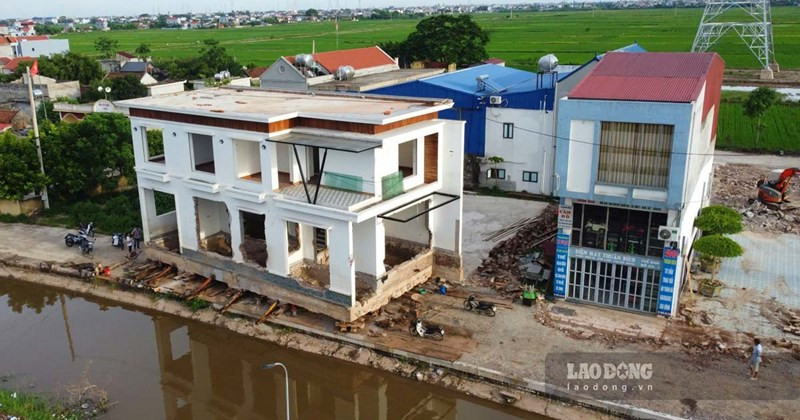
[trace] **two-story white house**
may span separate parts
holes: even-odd
[[[454,280],[461,277],[461,246],[463,122],[438,119],[438,112],[451,108],[452,101],[341,94],[300,93],[226,87],[117,102],[130,113],[143,225],[148,256],[227,283],[231,287],[248,290],[343,320],[353,320],[374,310],[434,275]]]
[[[676,313],[693,242],[698,232],[692,225],[700,209],[707,204],[711,190],[713,157],[724,63],[715,53],[628,53],[610,52],[558,104],[556,151],[557,194],[561,199],[554,288],[556,296],[634,311],[671,316]]]

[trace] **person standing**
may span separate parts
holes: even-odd
[[[758,377],[759,367],[762,360],[762,348],[760,339],[756,338],[754,340],[754,345],[751,356],[749,362],[749,366],[751,374],[751,380],[757,380]]]
[[[135,227],[132,231],[131,236],[132,234],[133,240],[133,246],[134,250],[139,250],[140,248],[140,243],[142,239],[142,232],[141,228],[137,227]]]
[[[131,235],[126,235],[126,239],[125,237],[127,247],[128,247],[129,254],[132,253],[133,249],[133,239]]]

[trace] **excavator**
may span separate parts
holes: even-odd
[[[779,206],[784,203],[789,203],[786,199],[786,193],[793,177],[800,174],[800,168],[789,168],[782,170],[778,170],[772,171],[767,180],[759,180],[757,184],[758,196],[758,200],[762,203],[768,205]]]

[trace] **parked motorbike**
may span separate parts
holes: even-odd
[[[67,247],[71,247],[76,244],[79,244],[85,237],[77,234],[69,233],[65,236],[64,240]]]
[[[113,246],[120,249],[124,249],[124,235],[121,233],[113,233],[111,239],[112,243],[112,247]]]
[[[435,325],[430,324],[428,325],[424,325],[421,320],[417,319],[411,322],[409,330],[412,335],[417,335],[421,337],[430,337],[436,340],[441,341],[444,337],[444,331],[442,327]]]
[[[85,238],[81,238],[81,240],[78,244],[81,250],[82,254],[89,256],[89,258],[93,258],[94,242],[84,237]]]
[[[89,222],[88,224],[81,223],[80,226],[79,230],[79,234],[85,236],[94,238],[95,236],[94,229],[94,224],[93,222]]]
[[[464,302],[464,307],[469,311],[475,310],[480,313],[493,317],[496,315],[496,305],[490,302],[477,300],[475,295],[470,295]]]

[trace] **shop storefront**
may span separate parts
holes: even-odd
[[[666,291],[672,293],[671,283],[665,292],[661,290],[662,271],[664,267],[664,242],[658,238],[659,227],[666,225],[668,213],[644,210],[575,203],[570,208],[571,230],[562,221],[559,247],[557,253],[556,284],[561,280],[564,287],[556,287],[556,294],[571,299],[635,311],[656,314],[659,310],[659,299],[664,297]]]

